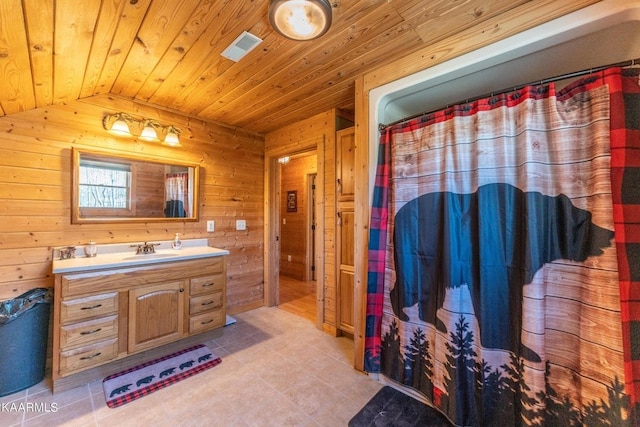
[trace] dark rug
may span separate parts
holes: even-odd
[[[441,413],[425,404],[389,386],[385,386],[350,420],[348,426],[353,427],[378,426],[382,427],[392,426],[441,427],[451,427],[452,425]]]
[[[191,347],[131,368],[104,378],[103,387],[107,405],[112,408],[125,404],[208,369],[218,365],[222,361],[210,349],[202,344]]]

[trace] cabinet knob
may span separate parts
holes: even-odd
[[[179,291],[180,293],[184,292],[184,288],[180,288]]]

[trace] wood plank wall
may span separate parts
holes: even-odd
[[[317,173],[317,155],[315,154],[292,158],[288,164],[281,166],[281,194],[280,198],[281,228],[280,238],[281,242],[280,267],[280,274],[300,280],[306,280],[306,273],[310,260],[307,259],[307,247],[308,235],[307,222],[309,197],[308,190],[308,175]],[[297,200],[295,212],[288,212],[288,195],[289,191],[295,191]]]
[[[116,97],[101,95],[69,103],[0,117],[0,296],[0,300],[12,298],[31,288],[53,286],[51,264],[53,247],[65,245],[80,245],[94,239],[99,245],[107,243],[170,240],[177,231],[184,238],[208,238],[210,245],[228,250],[228,312],[232,313],[263,305],[263,271],[264,137],[241,130],[206,122]],[[70,224],[71,177],[71,151],[73,147],[107,150],[122,154],[135,153],[201,164],[200,220],[196,222],[164,222],[117,224]],[[102,115],[122,111],[136,116],[155,119],[165,124],[174,124],[182,129],[182,146],[178,148],[111,136],[102,127]],[[247,220],[247,231],[235,231],[235,222],[238,218]],[[206,222],[215,219],[216,229],[214,233],[206,233]]]

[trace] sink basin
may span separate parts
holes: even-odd
[[[158,253],[154,253],[152,254],[138,254],[131,256],[123,258],[122,259],[123,261],[140,260],[145,260],[163,258],[175,257],[178,255],[176,254]]]

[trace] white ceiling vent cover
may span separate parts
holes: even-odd
[[[245,31],[240,35],[220,54],[224,57],[236,62],[245,56],[259,44],[264,40],[246,31]]]

